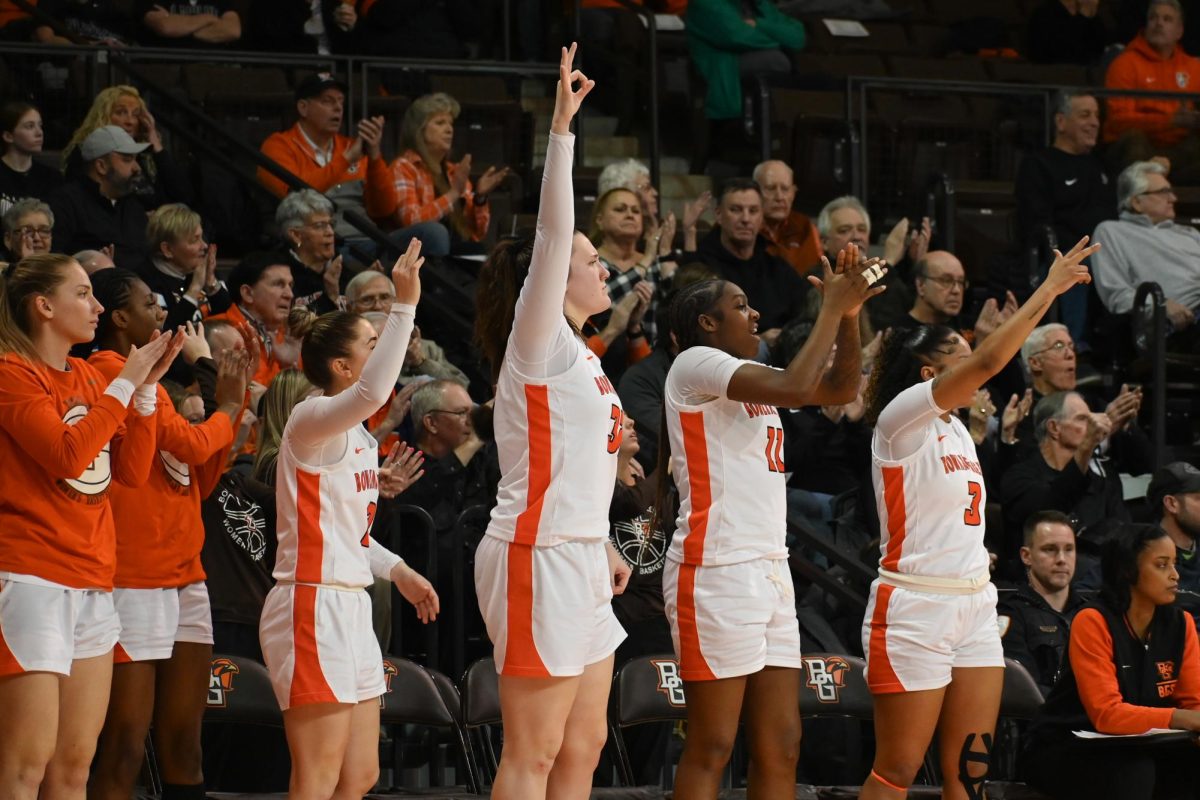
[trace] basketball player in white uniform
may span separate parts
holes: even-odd
[[[391,271],[397,297],[380,336],[365,318],[348,312],[333,312],[316,319],[304,337],[301,353],[306,377],[323,392],[296,405],[284,428],[276,470],[278,550],[274,576],[277,583],[266,599],[260,623],[261,647],[284,718],[292,765],[289,797],[325,800],[335,794],[360,797],[371,789],[378,777],[379,697],[386,691],[381,654],[372,629],[370,600],[365,591],[375,576],[392,580],[425,623],[437,616],[438,598],[430,583],[371,537],[381,477],[376,441],[361,424],[386,402],[402,367],[419,292],[420,243],[415,239]]]
[[[491,521],[476,553],[475,580],[481,611],[494,647],[506,741],[492,795],[500,800],[588,798],[595,766],[606,736],[606,706],[615,650],[625,635],[612,611],[611,596],[628,580],[629,568],[608,543],[608,510],[615,482],[623,412],[615,389],[578,333],[588,317],[609,309],[605,270],[589,240],[574,231],[570,122],[594,83],[572,68],[575,48],[563,49],[535,241],[498,246],[480,275],[477,336],[497,374],[495,429],[502,476]]]
[[[876,425],[872,441],[873,477],[877,492],[881,530],[880,576],[873,584],[863,627],[863,642],[868,662],[867,680],[875,698],[876,758],[860,797],[869,800],[904,798],[936,729],[938,733],[946,800],[982,800],[1003,679],[1003,657],[995,611],[996,594],[989,577],[989,557],[984,547],[984,486],[972,438],[952,412],[970,403],[981,386],[1009,362],[1057,296],[1091,277],[1082,261],[1100,246],[1086,247],[1086,236],[1064,256],[1058,252],[1046,280],[1020,309],[973,350],[957,332],[942,326],[926,326],[890,334],[875,366],[867,392],[867,419]]]
[[[665,475],[668,458],[681,502],[663,576],[664,601],[688,702],[688,734],[676,778],[677,797],[715,799],[741,721],[745,721],[749,742],[753,791],[758,798],[792,796],[800,741],[799,688],[801,646],[786,545],[786,489],[782,428],[777,407],[848,403],[856,396],[860,380],[859,310],[867,298],[884,290],[870,287],[886,270],[872,262],[864,265],[853,245],[840,255],[837,276],[825,265],[822,308],[810,337],[784,371],[753,362],[758,352],[757,314],[738,285],[725,281],[706,281],[681,289],[670,305],[666,318],[680,350],[667,376],[664,395],[668,441],[660,452],[659,475]],[[837,352],[828,374],[822,374],[836,340]]]

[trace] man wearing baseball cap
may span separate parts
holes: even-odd
[[[62,253],[88,249],[99,250],[114,245],[113,261],[119,267],[136,271],[145,260],[146,211],[135,195],[135,182],[140,171],[136,156],[149,147],[148,143],[136,143],[124,129],[114,125],[99,127],[85,138],[79,147],[84,169],[78,179],[66,183],[52,194],[49,201],[55,215],[55,245]]]
[[[1197,556],[1197,541],[1200,537],[1200,470],[1191,464],[1181,461],[1165,465],[1155,472],[1147,490],[1147,500],[1154,519],[1176,544],[1176,569],[1179,575],[1179,592],[1176,603],[1188,610],[1200,623],[1200,560]]]
[[[330,73],[318,72],[303,79],[295,90],[298,121],[290,129],[272,134],[262,143],[261,152],[330,199],[340,211],[352,209],[363,213],[387,231],[399,227],[398,198],[391,169],[382,156],[381,145],[384,117],[377,116],[359,120],[354,138],[341,134],[347,85]],[[397,232],[392,236],[402,248],[413,235],[422,240],[424,255],[445,255],[449,249],[449,235],[445,228],[435,223],[415,226]],[[261,167],[257,173],[261,183],[281,199],[288,191],[288,185]],[[335,219],[336,232],[342,239],[361,237],[362,233],[344,221],[340,212]]]

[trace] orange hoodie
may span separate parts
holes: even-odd
[[[234,438],[234,421],[222,412],[215,413],[203,423],[193,426],[177,412],[165,390],[158,385],[156,418],[158,451],[148,481],[137,490],[114,485],[111,497],[117,539],[115,587],[141,589],[178,587],[203,580],[205,575],[199,558],[205,536],[200,511],[201,500],[210,493],[219,479]],[[111,350],[94,352],[88,362],[111,379],[119,374],[125,363],[125,357]]]
[[[1105,87],[1112,89],[1133,89],[1151,91],[1193,93],[1200,92],[1200,59],[1190,56],[1177,44],[1170,59],[1161,57],[1140,33],[1111,64],[1106,74]],[[1181,101],[1135,97],[1123,98],[1114,97],[1107,100],[1107,115],[1103,135],[1104,142],[1112,142],[1128,131],[1134,129],[1144,131],[1156,146],[1170,146],[1185,139],[1189,130],[1175,125],[1171,120],[1182,105]]]
[[[347,159],[344,152],[354,143],[352,138],[338,134],[334,138],[331,160],[323,167],[318,164],[312,147],[297,123],[288,130],[271,134],[260,147],[262,152],[318,191],[324,193],[336,185],[357,180],[364,180],[364,205],[368,216],[375,220],[388,221],[395,215],[398,202],[391,169],[384,159],[363,156],[352,165]],[[287,186],[264,169],[258,168],[258,180],[279,198],[287,193]]]
[[[0,571],[24,574],[73,588],[112,590],[116,559],[115,529],[109,497],[116,482],[135,488],[148,480],[156,445],[154,416],[141,417],[104,392],[110,381],[87,362],[70,357],[66,372],[34,364],[16,355],[0,356],[0,471],[6,487],[0,500]]]

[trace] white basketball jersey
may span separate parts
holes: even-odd
[[[540,380],[521,375],[506,357],[499,378],[495,405],[494,426],[502,477],[487,533],[502,540],[531,545],[548,546],[572,540],[605,540],[609,532],[609,509],[616,478],[617,454],[622,438],[623,411],[619,397],[600,365],[600,360],[568,329],[565,334],[576,353],[570,367],[563,373]]]
[[[925,442],[911,455],[896,461],[880,459],[875,440],[872,447],[872,475],[877,498],[881,532],[881,568],[900,573],[927,577],[965,579],[988,574],[989,557],[984,545],[986,492],[975,445],[965,425],[953,414],[948,422],[937,416],[931,416],[925,427]],[[892,402],[903,401],[909,392],[930,392],[928,385],[920,385],[901,394]]]
[[[370,586],[373,579],[367,552],[378,499],[378,465],[377,442],[360,423],[344,433],[345,451],[339,460],[327,466],[311,466],[299,462],[292,451],[289,419],[280,444],[276,473],[278,552],[273,574],[276,580],[354,588]]]
[[[680,354],[672,364],[666,380],[664,398],[674,480],[680,492],[680,510],[668,556],[675,561],[698,566],[729,565],[757,558],[786,558],[786,481],[783,457],[783,433],[777,409],[772,405],[736,402],[724,395],[735,370],[748,362],[710,347],[692,347]]]

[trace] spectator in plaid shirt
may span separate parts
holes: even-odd
[[[644,228],[641,204],[636,192],[618,186],[606,192],[596,202],[591,238],[603,264],[609,273],[606,283],[614,307],[643,280],[653,285],[654,293],[641,321],[648,341],[654,341],[656,329],[655,313],[677,266],[675,260],[665,258],[670,254],[675,225],[674,216],[647,236],[647,253],[637,250]]]
[[[395,222],[402,227],[423,223],[440,222],[448,227],[453,243],[480,242],[486,235],[490,219],[488,197],[509,174],[509,168],[489,166],[473,188],[470,180],[471,154],[466,154],[458,164],[447,160],[453,144],[454,122],[460,112],[460,104],[447,93],[435,93],[418,98],[407,110],[403,119],[400,140],[402,154],[393,162],[392,167],[398,201]]]

